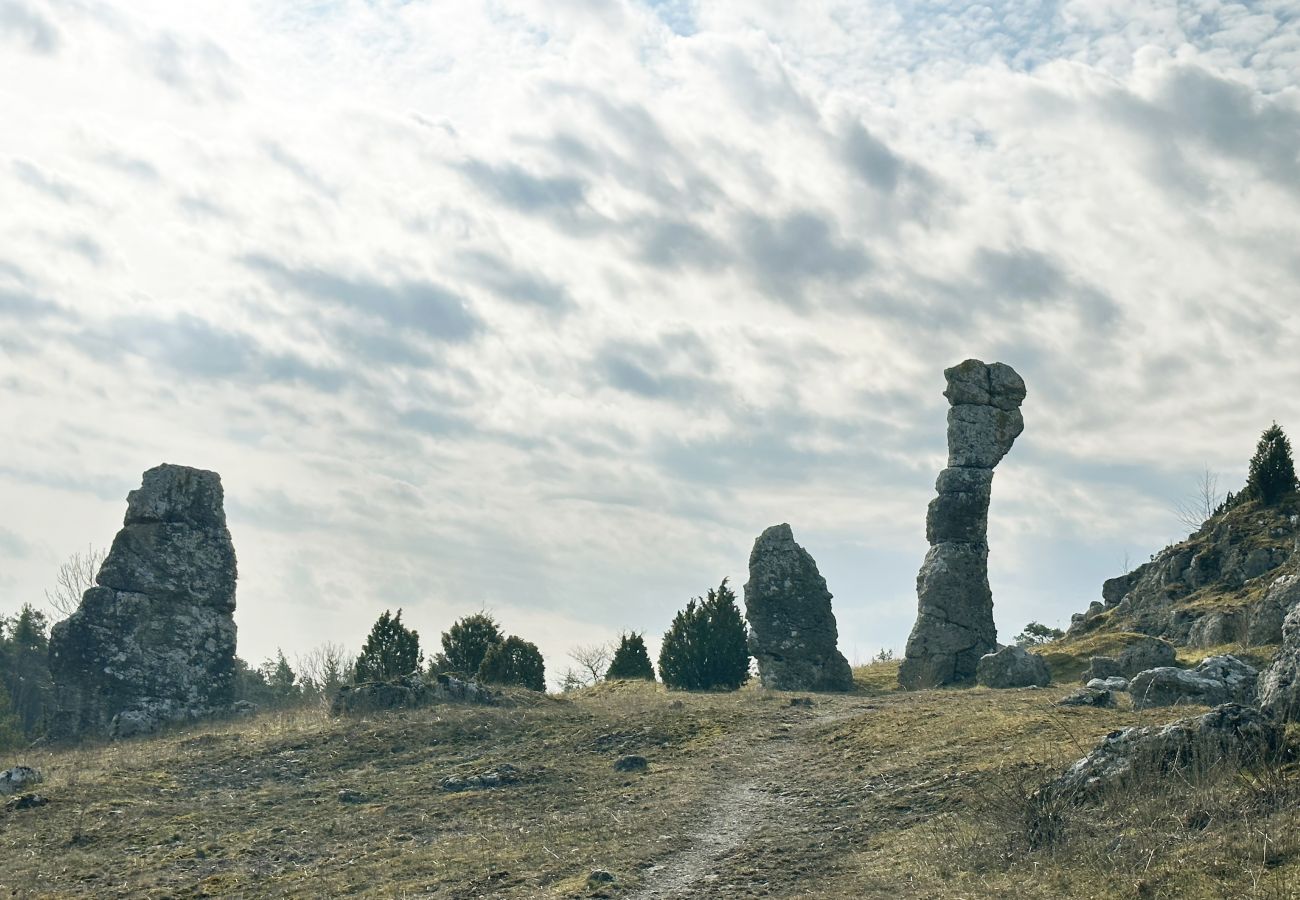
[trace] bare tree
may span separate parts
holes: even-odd
[[[354,657],[341,643],[325,642],[312,649],[305,654],[298,655],[295,660],[295,669],[301,683],[306,691],[325,699],[330,698],[341,685],[348,683],[352,680]]]
[[[46,602],[60,619],[66,618],[76,611],[85,591],[95,585],[95,579],[108,551],[88,545],[86,552],[74,552],[58,569],[54,591],[45,591]]]
[[[578,646],[570,650],[568,654],[578,665],[578,670],[574,674],[580,685],[595,684],[603,679],[612,658],[612,650],[608,644]]]
[[[1192,532],[1197,531],[1214,513],[1224,497],[1218,490],[1218,474],[1212,471],[1206,466],[1196,485],[1193,494],[1175,502],[1174,510],[1179,521]]]

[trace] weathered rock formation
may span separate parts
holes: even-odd
[[[1024,382],[1012,368],[1003,364],[968,360],[945,371],[948,401],[948,467],[937,477],[937,496],[930,504],[927,516],[927,538],[931,546],[918,576],[918,618],[911,633],[899,675],[900,685],[909,689],[968,682],[975,677],[979,658],[996,649],[996,631],[992,614],[992,598],[987,576],[987,518],[993,471],[1024,427],[1019,407],[1026,395]]]
[[[982,656],[977,663],[976,679],[978,684],[998,689],[1034,686],[1044,687],[1050,684],[1051,676],[1048,664],[1040,655],[1029,652],[1021,647],[1012,645]]]
[[[790,525],[782,524],[767,528],[754,543],[749,562],[749,580],[743,587],[749,631],[749,647],[758,664],[761,682],[766,688],[784,690],[846,691],[852,688],[852,669],[837,648],[837,626],[831,607],[832,596],[811,555],[794,541]]]
[[[1165,666],[1152,669],[1140,673],[1131,680],[1129,687],[1135,709],[1179,705],[1217,706],[1225,703],[1252,704],[1255,700],[1258,670],[1231,655],[1208,657],[1191,670]]]
[[[1081,679],[1085,684],[1092,680],[1116,677],[1131,679],[1139,673],[1151,669],[1176,665],[1177,649],[1166,640],[1140,635],[1122,648],[1117,657],[1105,656],[1091,656],[1089,666],[1083,673]]]
[[[1277,758],[1283,747],[1282,729],[1271,719],[1253,708],[1227,703],[1201,716],[1179,720],[1164,726],[1131,727],[1112,732],[1091,752],[1042,789],[1045,795],[1071,800],[1085,800],[1108,788],[1122,787],[1131,780],[1152,783],[1168,773],[1192,767],[1241,766]]]
[[[431,683],[417,672],[389,681],[363,682],[358,684],[341,686],[331,701],[331,715],[369,713],[392,709],[413,708],[440,703],[454,703],[492,705],[498,702],[501,693],[482,686],[474,681],[467,681],[445,674],[439,674]]]
[[[1300,720],[1300,606],[1295,606],[1287,616],[1283,628],[1283,641],[1269,668],[1262,674],[1258,682],[1258,695],[1261,708],[1285,722]]]
[[[1244,642],[1252,646],[1276,643],[1281,639],[1281,622],[1300,599],[1300,554],[1300,516],[1289,506],[1268,507],[1247,500],[1206,521],[1199,530],[1180,543],[1165,548],[1146,563],[1123,575],[1104,582],[1101,601],[1074,616],[1068,633],[1073,636],[1104,630],[1134,631],[1165,638],[1181,646],[1208,647]]]
[[[95,586],[86,591],[76,612],[53,627],[50,639],[50,667],[55,687],[51,731],[55,737],[70,737],[88,731],[122,736],[154,730],[165,722],[196,718],[227,708],[232,698],[236,636],[235,622],[236,558],[225,518],[221,480],[216,472],[165,464],[144,473],[142,487],[129,493],[125,520],[97,576]]]

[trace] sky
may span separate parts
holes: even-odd
[[[970,357],[1011,364],[1026,380],[1025,431],[996,472],[990,516],[990,577],[1002,641],[1032,619],[1059,626],[1100,596],[1100,584],[1187,533],[1174,511],[1208,467],[1226,490],[1240,485],[1259,433],[1274,420],[1300,435],[1300,2],[798,2],[782,0],[485,0],[481,2],[0,0],[0,611],[39,602],[71,552],[109,545],[142,471],[164,461],[219,471],[239,563],[239,655],[253,661],[334,641],[355,649],[382,610],[399,608],[429,649],[456,617],[482,610],[541,647],[554,678],[571,648],[642,630],[653,650],[676,610],[726,577],[740,592],[754,538],[785,521],[828,579],[844,652],[855,663],[903,645],[915,615],[926,506],[946,457],[943,369]]]

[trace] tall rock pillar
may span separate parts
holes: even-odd
[[[979,657],[996,649],[996,632],[992,612],[992,598],[987,575],[987,518],[993,470],[1025,427],[1019,407],[1026,395],[1025,383],[1011,367],[1000,363],[986,364],[973,358],[945,371],[950,408],[947,421],[948,467],[941,472],[936,483],[937,496],[929,505],[926,526],[930,548],[917,578],[918,616],[908,641],[898,680],[904,688],[913,689],[973,681]]]
[[[121,736],[153,730],[166,722],[200,717],[227,706],[232,699],[236,640],[235,609],[236,559],[223,508],[223,490],[218,473],[164,463],[144,473],[142,486],[128,495],[125,520],[95,580],[73,615],[53,627],[49,643],[50,667],[55,687],[51,732],[57,738],[97,732]]]

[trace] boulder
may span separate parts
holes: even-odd
[[[1152,668],[1173,666],[1177,655],[1176,648],[1169,642],[1162,639],[1146,636],[1126,646],[1117,657],[1119,674],[1130,679],[1139,673]]]
[[[648,767],[648,761],[644,756],[636,755],[626,755],[617,759],[613,765],[614,771],[623,772],[646,771]]]
[[[1030,652],[1019,646],[1012,645],[981,657],[977,665],[976,680],[978,684],[992,688],[1014,688],[1032,686],[1046,687],[1051,681],[1050,670],[1046,662],[1040,655]]]
[[[24,765],[17,765],[0,773],[0,795],[10,795],[18,792],[30,785],[38,784],[43,782],[43,777],[40,771],[32,767]]]
[[[1137,784],[1151,784],[1175,771],[1212,766],[1243,766],[1278,758],[1283,748],[1282,728],[1269,717],[1250,707],[1226,703],[1203,715],[1182,719],[1167,725],[1133,727],[1111,732],[1086,756],[1040,790],[1041,795],[1069,800],[1088,799],[1109,788],[1122,788]]]
[[[1287,616],[1300,602],[1300,574],[1289,574],[1276,579],[1250,613],[1246,633],[1246,643],[1251,646],[1282,643],[1283,638],[1283,625]]]
[[[1087,682],[1086,687],[1095,690],[1104,690],[1118,692],[1127,692],[1129,688],[1129,681],[1119,676],[1112,676],[1105,678],[1093,678]]]
[[[851,666],[837,648],[838,631],[831,605],[832,596],[811,555],[795,542],[788,523],[767,528],[756,540],[749,559],[749,580],[744,586],[746,617],[749,624],[749,648],[757,663],[763,687],[781,690],[846,691],[852,688]]]
[[[223,508],[223,490],[218,473],[165,463],[144,473],[141,487],[128,494],[125,521],[96,577],[96,586],[86,591],[76,612],[52,628],[49,644],[50,666],[54,687],[49,731],[54,738],[68,738],[87,732],[124,736],[152,731],[167,722],[197,718],[225,710],[231,702],[234,684],[236,559]]]
[[[1122,677],[1122,670],[1118,660],[1108,656],[1095,656],[1090,659],[1089,667],[1082,674],[1082,680],[1086,683],[1096,679],[1105,679],[1113,677]]]
[[[1163,706],[1184,705],[1216,706],[1227,703],[1250,704],[1254,702],[1258,677],[1257,670],[1231,655],[1208,657],[1195,668],[1188,670],[1171,667],[1160,667],[1139,673],[1129,683],[1135,709]]]
[[[1260,706],[1283,722],[1300,721],[1300,605],[1293,608],[1284,621],[1282,644],[1269,667],[1259,679],[1258,688]]]

